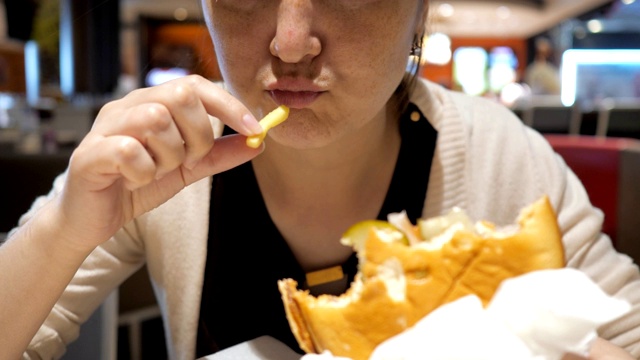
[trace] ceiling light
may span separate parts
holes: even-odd
[[[590,20],[587,24],[587,28],[593,33],[598,33],[602,31],[603,29],[603,25],[601,21],[597,20]]]
[[[500,6],[496,9],[496,13],[497,17],[503,20],[508,19],[511,15],[511,11],[509,7],[505,6]]]
[[[439,65],[444,65],[450,62],[452,56],[451,45],[451,39],[446,34],[440,33],[434,33],[425,37],[424,62]]]
[[[443,17],[447,18],[453,16],[455,11],[454,7],[450,4],[446,3],[443,3],[438,6],[438,13]]]
[[[634,3],[636,1],[634,0],[621,0],[622,3],[626,5],[629,5]]]
[[[183,21],[187,19],[188,17],[188,10],[184,8],[180,7],[174,10],[174,18],[179,21]]]

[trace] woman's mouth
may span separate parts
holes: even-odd
[[[302,91],[280,90],[271,90],[270,94],[274,101],[279,105],[285,105],[291,108],[298,109],[305,108],[311,105],[323,92],[321,91]]]

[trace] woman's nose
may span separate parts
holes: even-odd
[[[308,0],[283,0],[280,5],[277,17],[277,26],[276,33],[270,44],[270,48],[271,54],[279,58],[284,62],[289,63],[297,63],[308,57],[314,57],[320,54],[321,50],[320,38],[313,31],[313,23],[314,19],[312,2]]]

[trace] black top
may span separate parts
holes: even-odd
[[[302,353],[288,325],[277,284],[278,279],[291,278],[301,284],[305,284],[305,273],[269,216],[257,183],[251,163],[249,162],[213,177],[209,238],[197,341],[197,357],[201,357],[242,342],[264,335],[270,335]],[[410,104],[400,122],[401,146],[392,180],[378,218],[385,221],[388,213],[405,210],[413,224],[421,216],[437,135],[435,130],[414,105]],[[343,267],[348,279],[352,280],[357,270],[357,259],[354,253]]]

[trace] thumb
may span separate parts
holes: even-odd
[[[192,170],[185,170],[184,174],[186,186],[201,179],[230,169],[242,164],[252,159],[261,153],[264,148],[264,144],[256,149],[250,147],[246,145],[246,137],[242,135],[234,134],[216,139],[214,145],[209,153],[199,161]]]

